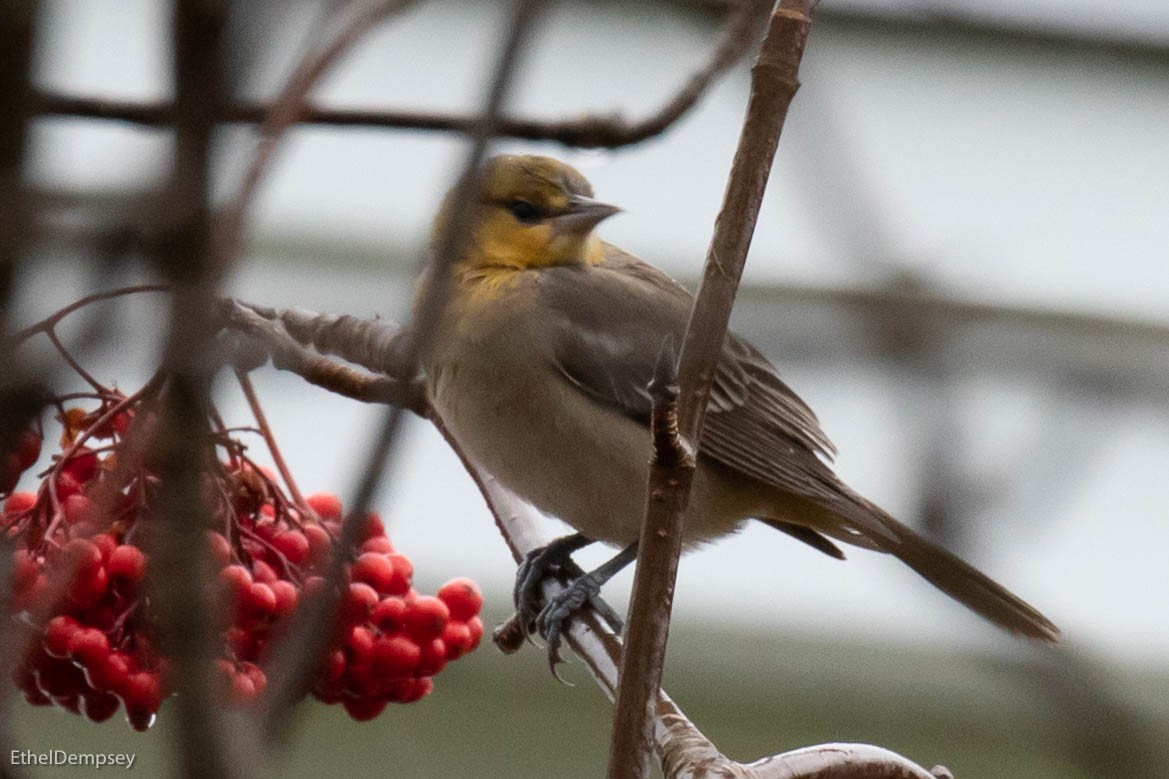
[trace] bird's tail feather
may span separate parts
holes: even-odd
[[[831,521],[816,524],[816,530],[849,543],[886,552],[896,557],[942,591],[980,615],[1010,632],[1045,642],[1056,642],[1060,630],[1039,611],[957,556],[924,538],[860,496],[850,492],[845,496],[848,503],[829,509],[823,506],[816,507],[831,516]]]

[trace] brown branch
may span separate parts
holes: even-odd
[[[692,109],[714,81],[734,64],[749,47],[756,22],[768,5],[757,0],[744,0],[729,11],[726,25],[707,62],[659,109],[645,118],[630,121],[617,114],[593,114],[566,121],[547,121],[529,118],[504,119],[499,122],[494,136],[557,142],[567,146],[586,148],[617,148],[636,144],[661,134]],[[472,136],[476,134],[477,117],[436,112],[377,110],[325,109],[306,102],[301,104],[295,121],[299,123],[347,127],[374,127],[424,131],[451,132]],[[36,95],[34,111],[41,115],[57,115],[128,122],[151,127],[168,127],[174,123],[174,105],[164,102],[135,102],[70,96],[41,92]],[[225,122],[262,123],[273,115],[273,106],[254,103],[236,103],[224,107],[220,119]]]
[[[681,397],[678,418],[681,434],[690,451],[697,451],[712,381],[725,339],[729,317],[788,107],[798,87],[797,74],[817,0],[782,0],[773,11],[758,59],[752,69],[752,87],[745,120],[707,258],[703,278],[691,312],[678,369]],[[608,773],[610,779],[646,777],[653,729],[649,705],[660,684],[681,541],[694,467],[687,457],[676,457],[673,469],[654,465],[648,487],[647,510],[640,541],[641,556],[636,569],[626,642],[626,662],[616,703]]]
[[[225,269],[214,261],[211,251],[210,183],[213,137],[219,106],[228,92],[223,56],[228,22],[227,3],[202,0],[177,0],[173,10],[174,73],[176,86],[175,137],[171,177],[152,221],[162,229],[155,255],[160,270],[173,286],[162,362],[167,381],[159,399],[159,428],[150,448],[164,489],[159,491],[157,509],[159,532],[149,534],[153,562],[147,584],[157,612],[161,643],[171,661],[175,687],[182,693],[174,698],[179,773],[186,776],[248,777],[258,775],[259,752],[252,747],[252,729],[226,719],[214,700],[212,619],[208,601],[211,562],[202,527],[207,513],[201,475],[214,457],[208,425],[211,382],[216,367],[212,352],[217,323],[213,321],[215,290]]]
[[[385,331],[381,342],[390,343],[401,334],[401,328],[374,321],[367,321],[345,316],[317,315],[324,323],[318,328],[310,323],[314,316],[304,311],[289,312],[255,306],[229,298],[222,305],[224,326],[249,338],[249,342],[231,344],[232,354],[228,359],[243,370],[250,370],[270,358],[276,368],[296,373],[307,381],[335,393],[360,401],[401,407],[423,416],[427,413],[425,396],[418,384],[402,381],[386,375],[372,375],[326,359],[300,345],[306,342],[285,327],[284,315],[294,318],[308,331],[325,330],[335,342],[335,351],[319,350],[326,354],[336,354],[349,361],[362,364],[354,355],[364,355],[365,333],[380,330]],[[346,329],[337,322],[352,325],[356,347],[352,351],[344,348]],[[262,354],[253,353],[258,348]]]

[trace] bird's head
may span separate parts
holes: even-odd
[[[480,196],[472,207],[472,232],[465,251],[456,264],[472,268],[502,267],[519,269],[600,262],[603,253],[600,241],[592,232],[597,224],[621,209],[593,200],[592,186],[577,170],[555,159],[530,155],[504,155],[491,158],[482,169],[479,190]],[[448,196],[436,221],[432,235],[436,236],[445,224],[453,194]]]

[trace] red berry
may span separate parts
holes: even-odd
[[[367,540],[362,544],[361,549],[364,552],[374,552],[386,554],[396,551],[391,541],[388,537],[383,535],[371,538]]]
[[[218,580],[230,597],[238,601],[253,583],[252,575],[244,566],[237,564],[225,566],[218,574]]]
[[[366,627],[359,625],[351,628],[346,637],[345,643],[348,651],[349,664],[355,666],[368,664],[375,645],[376,639],[372,631]]]
[[[482,621],[479,617],[474,617],[466,622],[471,638],[471,644],[467,651],[471,651],[477,648],[484,633],[484,627]]]
[[[265,672],[257,665],[251,662],[242,662],[240,665],[240,671],[251,680],[258,696],[266,689],[267,681]]]
[[[96,474],[99,464],[97,454],[83,446],[61,469],[61,475],[69,474],[81,485],[89,482]]]
[[[433,596],[420,596],[408,605],[405,617],[406,628],[411,637],[420,644],[428,642],[441,636],[446,625],[450,618],[450,613],[446,604],[438,598]]]
[[[476,583],[469,578],[461,577],[452,580],[440,587],[436,594],[449,608],[451,620],[464,622],[479,614],[483,604],[483,597]]]
[[[121,696],[126,709],[127,719],[135,730],[143,731],[149,728],[162,701],[162,695],[158,675],[144,671],[131,674],[128,678]]]
[[[284,579],[276,581],[269,585],[276,597],[276,605],[274,611],[274,617],[278,620],[290,617],[296,610],[299,598],[299,591],[293,583]]]
[[[379,601],[378,593],[366,583],[354,582],[349,585],[342,598],[341,611],[344,621],[349,624],[363,622],[369,618],[372,610]]]
[[[442,639],[446,647],[448,661],[452,661],[472,650],[474,644],[470,629],[466,623],[458,622],[449,622],[443,631]]]
[[[104,661],[110,656],[110,647],[108,638],[105,633],[95,628],[89,627],[83,627],[74,632],[71,640],[68,645],[68,653],[70,658],[83,667],[88,667]]]
[[[401,703],[412,703],[422,699],[431,693],[433,689],[433,682],[429,677],[410,679],[410,684],[405,695],[400,700]]]
[[[309,559],[310,547],[309,541],[305,534],[296,530],[278,533],[272,540],[273,545],[292,565],[301,565]]]
[[[123,689],[129,676],[131,665],[129,656],[121,652],[114,651],[86,666],[85,673],[87,681],[93,689],[99,691],[118,692]]]
[[[385,536],[385,531],[384,524],[377,513],[369,512],[364,519],[359,529],[358,536],[363,542],[374,538]]]
[[[214,531],[207,531],[207,537],[212,553],[213,558],[222,565],[228,565],[231,560],[231,548],[229,543],[223,535]]]
[[[64,502],[72,495],[77,494],[81,491],[81,484],[73,474],[66,472],[62,472],[56,475],[56,494],[59,501]]]
[[[102,566],[103,561],[100,549],[93,543],[87,539],[79,538],[73,538],[61,550],[62,559],[68,567],[66,569],[76,576],[80,576],[87,573],[91,573]]]
[[[347,663],[345,655],[343,651],[339,649],[328,653],[323,660],[320,668],[319,675],[326,683],[333,683],[337,681],[344,675]]]
[[[370,622],[382,632],[386,634],[398,632],[405,627],[405,623],[407,608],[405,601],[398,597],[390,596],[379,601],[370,614]]]
[[[231,678],[231,696],[237,705],[246,705],[251,703],[257,696],[257,691],[254,682],[247,674],[240,672],[235,672]]]
[[[443,669],[447,661],[447,649],[441,638],[436,638],[420,646],[421,654],[414,674],[421,677],[427,677],[436,675]]]
[[[310,495],[306,498],[306,502],[311,509],[322,519],[340,520],[343,517],[341,501],[337,496],[330,493],[318,493]]]
[[[394,635],[378,638],[372,652],[371,664],[374,674],[380,679],[394,679],[412,675],[421,657],[421,650],[418,645],[406,637]]]
[[[43,603],[51,588],[48,575],[42,572],[34,572],[31,580],[26,582],[24,587],[14,590],[10,608],[14,612],[18,613]]]
[[[243,626],[261,625],[271,621],[275,613],[277,602],[276,595],[268,584],[256,581],[241,596],[237,613],[237,623]]]
[[[69,648],[74,638],[74,634],[82,628],[77,620],[70,616],[62,615],[50,620],[44,630],[43,644],[45,651],[49,656],[63,660],[69,656]]]
[[[12,588],[14,592],[20,592],[28,588],[36,579],[41,570],[34,556],[27,549],[18,549],[13,552],[12,567]]]
[[[118,545],[110,554],[107,569],[108,576],[120,585],[135,585],[144,577],[146,566],[146,557],[140,549],[132,545]]]
[[[62,507],[66,523],[72,526],[90,522],[97,518],[97,510],[95,504],[87,497],[79,493],[69,495],[64,501]]]
[[[351,574],[353,580],[366,583],[381,593],[388,593],[394,584],[395,574],[393,563],[386,555],[373,552],[367,552],[360,555],[353,564]]]
[[[382,713],[387,705],[387,701],[383,699],[357,698],[345,698],[342,704],[346,712],[353,720],[362,722],[372,720]]]
[[[103,722],[111,718],[118,710],[120,702],[117,696],[108,692],[91,691],[81,696],[81,710],[84,716],[91,721],[97,723]]]
[[[253,579],[257,582],[268,584],[275,582],[279,577],[272,566],[260,559],[255,559],[252,566]]]
[[[243,661],[253,661],[259,657],[261,646],[260,640],[253,632],[237,627],[232,627],[225,631],[224,636],[226,644],[230,648],[236,659]]]
[[[34,493],[28,492],[19,492],[11,494],[5,503],[3,515],[7,518],[13,517],[30,509],[36,504],[37,497]]]
[[[85,609],[95,605],[107,591],[109,584],[108,575],[104,567],[99,567],[91,571],[79,574],[69,591],[70,598],[78,605]]]
[[[413,571],[413,564],[407,556],[397,553],[392,553],[386,556],[392,563],[394,571],[394,578],[385,594],[398,595],[407,595],[410,590]]]
[[[327,531],[322,526],[315,524],[306,524],[303,533],[309,545],[309,560],[315,565],[319,566],[325,564],[331,556],[333,548],[333,542]]]
[[[118,546],[116,539],[108,533],[99,533],[90,539],[99,550],[102,556],[103,564],[107,564],[112,553]]]

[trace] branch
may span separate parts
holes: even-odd
[[[228,18],[226,3],[178,0],[172,13],[176,93],[175,138],[170,181],[152,221],[161,226],[163,239],[156,245],[156,263],[173,288],[162,361],[167,383],[159,399],[160,425],[150,449],[164,487],[158,494],[159,532],[150,534],[154,562],[147,586],[157,610],[160,635],[173,664],[174,684],[183,693],[175,697],[180,773],[187,776],[247,777],[258,773],[258,752],[251,746],[252,729],[227,719],[214,703],[211,656],[214,633],[209,605],[210,553],[204,538],[205,499],[201,477],[205,463],[213,456],[207,424],[212,377],[216,367],[213,357],[215,289],[225,270],[212,256],[210,202],[213,134],[219,105],[228,92],[223,54]]]
[[[633,145],[661,134],[689,112],[716,79],[730,68],[750,46],[752,34],[767,5],[759,0],[744,0],[730,10],[724,30],[705,65],[690,76],[682,87],[654,113],[642,119],[630,121],[616,113],[587,115],[568,121],[546,121],[529,118],[504,119],[500,121],[494,134],[498,137],[557,142],[566,146],[585,148],[615,148]],[[435,112],[327,109],[302,102],[295,121],[299,123],[347,127],[373,127],[457,133],[474,137],[479,117]],[[128,122],[151,127],[168,127],[174,123],[175,105],[164,102],[139,102],[86,98],[42,92],[35,95],[34,111],[41,115],[59,115]],[[242,102],[224,106],[220,121],[260,124],[273,115],[276,107],[255,103]]]
[[[687,451],[697,452],[713,376],[725,341],[729,317],[788,107],[798,87],[797,74],[817,0],[782,0],[773,12],[758,59],[752,69],[752,88],[745,120],[705,266],[704,275],[692,309],[678,369],[681,398],[676,418]],[[670,468],[662,462],[662,452],[657,450],[648,488],[646,517],[642,528],[639,560],[635,575],[626,640],[628,649],[615,713],[608,774],[610,779],[646,777],[653,726],[648,704],[660,684],[685,517],[694,469],[693,456],[672,456]]]
[[[351,2],[348,7],[357,9],[341,26],[337,33],[323,45],[312,51],[301,60],[258,127],[259,137],[253,157],[234,197],[217,221],[215,256],[220,263],[227,262],[239,252],[245,215],[286,131],[298,122],[306,109],[307,96],[329,69],[355,46],[358,41],[380,23],[415,4],[419,0],[382,0],[376,3]]]

